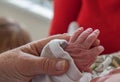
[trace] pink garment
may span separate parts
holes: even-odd
[[[120,82],[120,68],[117,68],[112,71],[107,75],[97,78],[94,79],[90,82]]]

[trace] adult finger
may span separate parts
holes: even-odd
[[[26,53],[22,53],[23,56],[20,56],[18,60],[17,59],[17,64],[16,68],[20,73],[20,74],[28,76],[34,76],[40,74],[57,75],[59,75],[65,73],[68,69],[69,65],[67,61],[63,59],[48,58],[46,57],[39,57],[31,55],[29,55]]]
[[[20,49],[24,52],[34,55],[39,56],[44,46],[50,41],[54,39],[64,39],[68,41],[70,37],[68,34],[58,34],[60,35],[56,35],[48,37],[47,38],[36,41],[29,43],[19,48]]]

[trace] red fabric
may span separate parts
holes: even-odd
[[[115,52],[120,50],[120,0],[54,0],[54,17],[51,25],[50,32],[49,34],[51,35],[64,33],[67,32],[68,26],[72,21],[76,21],[82,26],[86,28],[91,27],[94,29],[98,29],[97,28],[101,31],[101,35],[99,37],[100,41],[101,39],[101,43],[105,48],[104,54],[109,53]]]

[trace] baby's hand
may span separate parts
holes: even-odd
[[[80,28],[72,35],[68,44],[65,49],[71,56],[74,60],[75,63],[80,71],[84,71],[88,72],[90,71],[89,68],[94,62],[97,56],[104,51],[104,50],[103,46],[98,45],[94,46],[95,43],[97,39],[100,32],[98,29],[94,31],[93,32],[92,28],[89,28],[86,30],[84,32],[82,27]]]

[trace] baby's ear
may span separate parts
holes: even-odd
[[[78,23],[75,21],[74,21],[69,24],[67,33],[71,35],[80,27]]]

